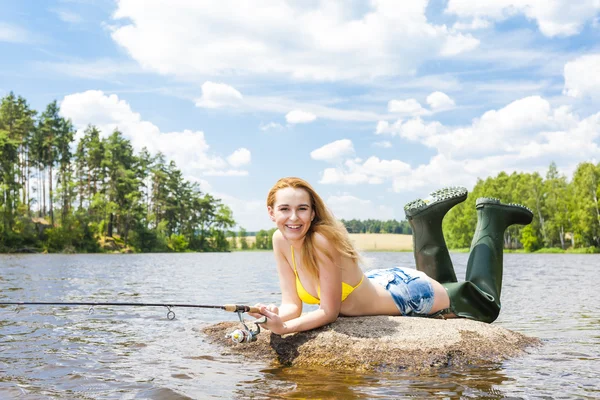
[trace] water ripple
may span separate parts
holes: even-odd
[[[273,368],[267,364],[234,356],[205,341],[200,329],[211,323],[224,320],[236,321],[236,316],[216,310],[176,309],[176,320],[168,321],[165,310],[149,308],[95,307],[92,315],[86,307],[23,307],[18,314],[10,307],[0,307],[0,398],[157,399],[228,398],[280,399],[299,398],[332,398],[367,399],[409,397],[426,398],[599,398],[600,345],[600,297],[596,296],[598,255],[546,255],[506,254],[502,299],[503,309],[497,324],[542,339],[544,345],[528,351],[525,355],[503,363],[473,368],[450,368],[419,374],[407,372],[393,373],[351,374],[332,371],[291,368]],[[6,301],[101,301],[168,302],[208,304],[278,302],[280,295],[272,254],[264,252],[243,253],[112,255],[35,255],[1,256],[0,298]],[[368,255],[374,267],[413,266],[412,253],[373,253]],[[459,279],[465,275],[468,254],[452,254]]]

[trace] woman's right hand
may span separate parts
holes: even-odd
[[[275,304],[271,304],[267,305],[260,303],[256,304],[255,303],[255,307],[261,308],[262,307],[266,307],[267,310],[275,314],[279,314],[279,309]],[[257,319],[261,318],[264,316],[262,314],[258,313],[249,313],[247,314]]]

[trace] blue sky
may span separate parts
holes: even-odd
[[[443,185],[461,185],[471,189],[478,179],[511,171],[545,173],[552,160],[568,178],[580,161],[600,161],[600,3],[596,0],[564,0],[332,1],[264,1],[108,0],[18,1],[0,0],[0,96],[12,91],[26,98],[38,112],[54,99],[60,102],[62,115],[71,119],[78,130],[95,123],[107,136],[117,126],[138,150],[145,146],[174,160],[187,177],[230,206],[238,223],[249,231],[271,228],[264,204],[268,189],[282,176],[300,176],[312,183],[339,218],[404,219],[403,204]]]

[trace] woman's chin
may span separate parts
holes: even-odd
[[[288,228],[285,228],[283,232],[283,236],[289,241],[297,240],[301,239],[305,236],[305,232],[301,229],[297,230],[293,230]]]

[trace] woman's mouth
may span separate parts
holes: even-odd
[[[301,225],[286,225],[286,228],[293,230],[298,230],[303,226]]]

